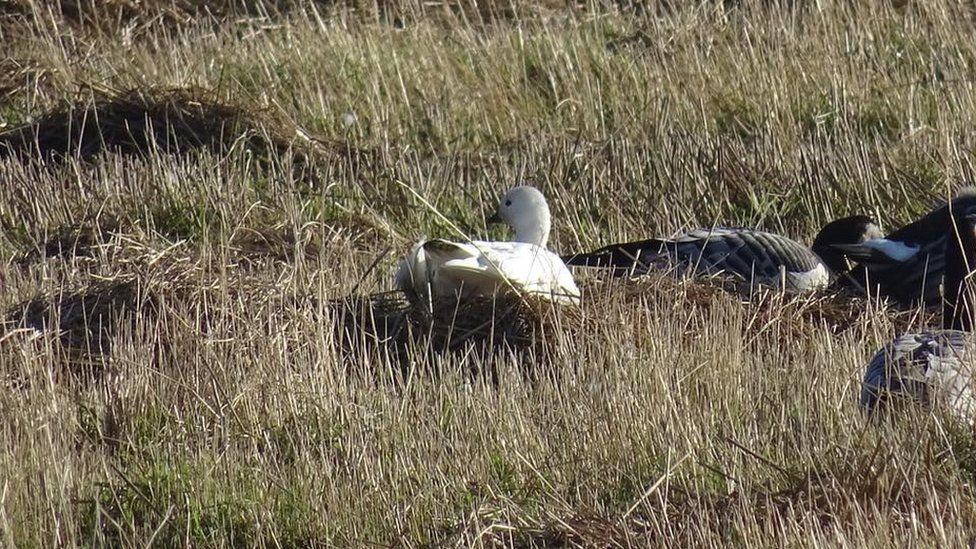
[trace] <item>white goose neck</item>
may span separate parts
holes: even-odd
[[[514,241],[519,242],[534,244],[543,248],[547,246],[551,225],[548,212],[541,212],[545,215],[540,215],[533,219],[527,219],[513,225],[515,232]]]
[[[531,186],[518,186],[509,190],[501,199],[497,213],[498,218],[510,226],[514,231],[514,241],[533,244],[545,248],[548,242],[551,226],[551,215],[547,202],[541,192]]]

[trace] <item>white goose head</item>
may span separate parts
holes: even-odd
[[[497,211],[486,221],[491,222],[503,222],[512,228],[515,232],[514,241],[533,244],[545,248],[547,244],[551,226],[551,217],[548,205],[543,194],[534,187],[524,185],[512,188],[501,198]]]

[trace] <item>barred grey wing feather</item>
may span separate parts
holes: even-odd
[[[828,278],[827,270],[818,256],[800,243],[779,235],[748,229],[715,228],[691,230],[668,239],[653,239],[610,245],[589,253],[564,256],[564,260],[571,265],[610,267],[615,274],[644,274],[652,270],[673,268],[680,274],[691,272],[702,274],[725,274],[733,276],[744,282],[778,286],[783,285],[789,289],[804,290],[825,286]]]
[[[712,273],[719,272],[726,272],[738,275],[744,279],[758,278],[766,280],[772,280],[780,276],[782,269],[793,272],[805,272],[816,268],[820,263],[819,258],[804,246],[788,238],[769,233],[749,230],[722,230],[708,231],[701,230],[688,233],[677,239],[675,259],[697,265],[699,269]]]
[[[976,399],[971,386],[972,363],[975,358],[976,343],[969,332],[954,330],[939,330],[928,332],[907,334],[897,338],[876,353],[865,370],[860,397],[860,405],[868,411],[874,411],[884,402],[891,397],[911,399],[924,405],[932,405],[936,400],[942,402],[959,417],[971,420],[976,409]]]

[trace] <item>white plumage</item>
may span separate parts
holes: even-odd
[[[532,294],[559,302],[578,302],[580,294],[571,273],[560,257],[545,248],[550,230],[550,213],[544,197],[536,188],[521,186],[512,189],[504,195],[494,217],[515,228],[515,242],[474,241],[465,243],[436,239],[423,241],[415,245],[400,264],[394,279],[395,288],[415,294],[425,302],[446,298],[458,299],[507,293]]]

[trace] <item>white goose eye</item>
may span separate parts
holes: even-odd
[[[505,201],[505,205],[506,207],[510,207],[512,205],[512,201],[509,199]]]

